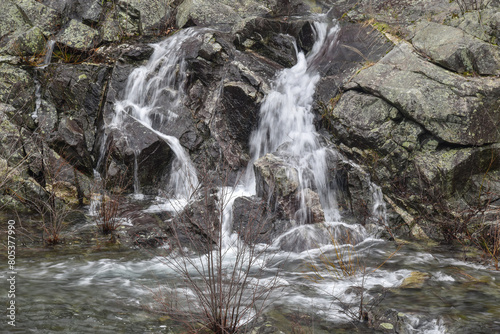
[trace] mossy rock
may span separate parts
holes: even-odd
[[[93,48],[96,44],[99,33],[97,30],[90,27],[78,21],[73,19],[69,23],[65,29],[57,36],[57,41],[60,45],[64,46],[80,51],[87,51]]]

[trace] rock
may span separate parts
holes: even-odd
[[[405,278],[401,285],[400,284],[400,288],[406,289],[413,288],[411,289],[418,288],[422,288],[425,283],[430,277],[431,276],[427,273],[417,272],[412,272],[409,277]]]
[[[285,67],[292,67],[297,61],[295,50],[295,44],[297,39],[299,45],[307,49],[310,47],[311,33],[312,33],[311,24],[307,21],[303,21],[291,22],[267,19],[258,17],[247,20],[244,26],[240,29],[236,31],[235,45],[242,50],[252,50],[265,57],[272,60]]]
[[[298,175],[296,169],[287,163],[282,159],[272,154],[266,154],[265,156],[257,160],[254,164],[254,169],[256,177],[256,190],[257,196],[261,197],[265,200],[273,202],[272,200],[275,196],[284,197],[288,197],[295,194],[299,187]]]
[[[100,31],[101,37],[104,42],[118,42],[126,38],[137,36],[142,34],[142,29],[140,13],[138,10],[129,4],[124,2],[118,2],[118,4],[114,6],[108,11],[104,20],[101,25]]]
[[[255,17],[244,21],[244,25],[241,27],[236,26],[234,30],[236,37],[234,42],[237,47],[242,50],[248,49],[257,52],[263,56],[273,60],[285,67],[291,67],[296,63],[295,42],[298,46],[300,50],[306,52],[310,51],[315,40],[312,22],[303,20],[286,21],[282,20],[259,17]]]
[[[388,53],[393,47],[393,43],[377,30],[363,24],[345,23],[341,25],[338,37],[338,44],[331,50],[330,55],[323,60],[319,62],[318,67],[320,73],[322,73],[322,77],[316,87],[314,109],[317,114],[324,115],[340,97],[339,93],[339,89],[359,71],[363,66],[367,66],[378,61]]]
[[[79,51],[89,51],[97,45],[99,33],[97,30],[90,27],[74,19],[72,19],[65,28],[63,28],[56,38],[57,42],[63,47],[70,48]]]
[[[236,51],[231,42],[235,36],[219,33],[205,33],[201,40],[201,45],[194,46],[192,54],[187,59],[188,83],[186,89],[187,97],[185,104],[188,109],[187,117],[194,120],[193,125],[189,127],[179,127],[186,129],[185,133],[191,138],[188,143],[182,143],[195,152],[195,161],[204,161],[202,165],[209,161],[213,161],[215,151],[221,152],[225,159],[232,168],[245,167],[249,159],[248,152],[248,144],[251,132],[257,125],[260,104],[265,94],[269,89],[269,80],[279,68],[277,64],[254,54],[249,54]],[[202,145],[201,140],[210,137],[214,139],[215,147],[211,144]],[[198,147],[203,147],[204,153],[198,152]],[[182,132],[178,133],[183,136]]]
[[[459,73],[477,73],[481,75],[496,75],[500,74],[500,47],[483,42],[466,33],[460,29],[425,21],[416,24],[416,33],[412,41],[416,49],[432,59],[432,61],[446,68]]]
[[[102,108],[111,69],[105,65],[96,65],[52,64],[45,69],[38,72],[43,86],[41,113],[45,119],[39,118],[38,123],[43,125],[44,131],[51,132],[48,127],[51,123],[50,108],[46,106],[49,102],[56,110],[60,118],[66,117],[71,124],[73,124],[71,128],[78,128],[82,133],[78,137],[84,141],[78,144],[80,152],[78,155],[86,161],[82,165],[86,165],[85,171],[92,170],[92,159],[87,155],[94,151],[97,121]],[[66,135],[53,134],[59,143],[64,138],[69,139]],[[63,149],[67,143],[57,146],[63,151],[58,151],[62,156],[67,156]],[[75,146],[74,142],[68,146]],[[75,155],[72,159],[78,159]],[[45,111],[47,107],[49,111]]]
[[[489,2],[491,8],[487,8],[483,10],[473,11],[469,11],[445,21],[449,25],[458,28],[471,35],[488,43],[494,44],[498,44],[500,40],[500,14],[497,8],[493,8],[493,2]]]
[[[315,192],[308,188],[303,190],[300,196],[303,196],[305,202],[305,206],[307,207],[306,217],[305,221],[312,224],[325,222],[325,217],[323,209],[321,204],[319,195]]]
[[[0,48],[4,46],[8,43],[10,35],[16,32],[21,33],[30,29],[31,25],[27,18],[19,7],[13,1],[9,0],[1,0],[0,2],[2,10],[0,13]]]
[[[220,101],[220,112],[217,112],[214,127],[217,129],[214,134],[219,139],[226,151],[225,154],[234,158],[234,164],[244,166],[248,160],[248,155],[244,153],[249,151],[248,143],[251,134],[258,124],[258,119],[261,95],[253,86],[239,81],[235,82],[227,82],[223,87],[223,94]]]
[[[7,47],[7,52],[12,55],[21,56],[39,56],[43,54],[45,47],[46,42],[43,33],[38,27],[34,27],[24,32],[13,34],[12,38],[11,38]]]
[[[233,8],[225,4],[215,0],[184,0],[177,8],[176,20],[178,28],[182,28],[195,25],[198,26],[216,26],[220,29],[230,30],[232,26],[242,19]]]
[[[263,201],[256,197],[239,197],[234,200],[232,211],[233,219],[233,231],[239,234],[240,238],[249,244],[262,243],[269,243],[276,237],[286,231],[278,231],[277,226]]]
[[[35,89],[33,80],[29,73],[19,67],[4,63],[0,63],[0,102],[12,105],[17,111],[24,111],[16,114],[15,122],[19,124],[24,123],[30,124],[31,117],[26,115],[25,111],[31,110],[34,105],[34,101]]]
[[[467,79],[450,73],[417,57],[407,44],[401,44],[378,63],[360,72],[345,88],[361,90],[380,97],[395,107],[406,117],[421,125],[424,129],[442,141],[452,144],[469,145],[481,145],[498,141],[499,135],[494,124],[499,121],[500,115],[499,111],[500,103],[498,99],[492,98],[500,93],[500,80],[481,78],[473,78]]]
[[[40,29],[46,37],[55,33],[59,28],[62,23],[62,18],[60,14],[55,10],[43,4],[38,1],[32,0],[17,0],[16,3],[30,20],[32,24]]]
[[[88,25],[92,25],[97,24],[100,20],[102,16],[103,12],[103,6],[105,3],[105,1],[93,0],[87,1],[89,0],[80,0],[79,3],[78,11],[81,18],[82,22]]]
[[[147,2],[140,0],[121,0],[125,3],[128,4],[139,11],[140,14],[141,30],[145,35],[158,34],[165,32],[168,28],[168,22],[172,14],[172,10],[170,2],[162,0],[151,0]]]
[[[125,217],[131,226],[125,226],[126,243],[130,243],[135,246],[138,246],[143,248],[156,247],[162,246],[169,238],[169,236],[160,225],[158,218],[144,212],[140,206],[128,203],[125,203],[120,209],[119,216],[121,218]]]
[[[127,117],[123,123],[120,129],[109,128],[105,130],[108,133],[106,146],[109,150],[109,158],[105,159],[105,174],[111,178],[111,183],[119,184],[124,183],[127,188],[131,189],[135,186],[133,182],[137,181],[139,187],[138,191],[145,194],[157,194],[160,189],[166,189],[166,185],[171,162],[174,156],[168,144],[163,139],[141,124]],[[138,176],[136,180],[134,174]]]
[[[49,136],[48,140],[49,145],[57,151],[76,168],[88,175],[92,175],[93,165],[94,165],[90,153],[87,149],[86,144],[86,139],[84,130],[82,129],[82,125],[78,122],[68,117],[62,117],[59,121],[57,131]]]
[[[221,213],[219,210],[220,207],[217,202],[218,198],[216,189],[202,188],[198,193],[199,197],[187,205],[182,212],[178,213],[174,218],[167,223],[168,228],[174,237],[172,243],[174,247],[188,248],[200,252],[204,252],[213,250],[219,239],[219,228]]]

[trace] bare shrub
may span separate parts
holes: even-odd
[[[234,188],[226,187],[228,177],[221,178],[204,170],[200,178],[202,184],[192,197],[194,200],[170,222],[169,226],[173,235],[168,252],[161,257],[162,261],[178,275],[186,285],[183,289],[162,289],[163,293],[158,293],[154,296],[161,306],[161,311],[166,313],[176,321],[182,323],[193,332],[208,332],[220,334],[245,332],[251,323],[259,316],[270,301],[269,297],[272,291],[278,288],[278,270],[265,279],[266,266],[272,258],[265,245],[255,243],[267,221],[258,211],[249,213],[249,221],[238,231],[239,235],[233,234],[232,227],[224,223],[230,214],[229,210],[235,195]]]

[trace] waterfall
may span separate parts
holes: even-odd
[[[168,144],[176,156],[172,164],[172,171],[168,187],[172,192],[172,196],[187,198],[196,189],[198,182],[196,171],[184,149],[177,138],[163,134],[160,129],[178,116],[177,112],[183,105],[183,99],[184,93],[183,88],[186,78],[186,63],[184,59],[184,49],[183,44],[197,35],[195,29],[185,29],[159,43],[151,45],[155,50],[147,63],[131,72],[128,78],[123,99],[115,103],[115,114],[109,126],[121,129],[125,117],[130,117],[155,133]],[[134,190],[136,194],[141,193],[137,175],[137,154],[135,154],[134,167]]]
[[[311,111],[315,89],[320,77],[315,65],[319,57],[336,45],[339,29],[338,25],[328,28],[328,24],[315,22],[316,41],[310,53],[306,57],[302,51],[297,54],[297,64],[291,68],[283,70],[278,76],[271,91],[263,101],[260,111],[260,121],[258,129],[251,135],[250,144],[251,160],[247,168],[246,177],[246,184],[249,189],[255,189],[255,178],[253,170],[253,165],[255,161],[266,154],[278,151],[280,156],[297,171],[299,182],[298,200],[301,208],[297,213],[297,220],[300,225],[306,221],[306,203],[305,193],[307,189],[315,189],[318,193],[327,221],[336,221],[340,219],[334,192],[328,187],[327,174],[328,170],[326,158],[330,152],[320,144],[318,134],[313,123],[314,117]]]
[[[41,87],[41,85],[37,77],[34,78],[35,88],[35,108],[31,116],[35,121],[38,117],[38,113],[39,113],[42,102]]]
[[[41,65],[40,66],[44,68],[45,67],[49,65],[51,61],[54,47],[56,42],[54,41],[56,40],[49,40],[47,43],[47,44],[44,51],[45,53],[44,59]]]

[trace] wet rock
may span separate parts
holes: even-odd
[[[353,77],[357,71],[363,67],[377,62],[389,52],[393,47],[393,43],[377,30],[363,24],[351,23],[342,23],[338,38],[338,43],[330,52],[328,57],[318,60],[318,68],[322,76],[316,88],[314,108],[319,115],[324,115],[338,101],[339,95],[339,89]]]
[[[216,189],[202,188],[198,194],[200,196],[189,204],[173,218],[167,222],[167,227],[169,231],[173,236],[172,243],[173,247],[186,247],[192,250],[203,252],[214,249],[219,239],[221,213],[219,209],[220,207],[217,202],[218,198]]]
[[[275,196],[286,197],[296,193],[299,187],[299,181],[296,169],[287,163],[282,159],[272,154],[268,154],[255,162],[254,167],[256,178],[256,188],[257,196],[264,198],[266,200],[274,198]]]
[[[113,161],[108,161],[105,167],[107,169],[105,173],[111,178],[111,183],[121,184],[125,183],[125,187],[129,189],[133,189],[136,174],[139,188],[138,191],[145,194],[157,194],[160,189],[165,188],[167,181],[165,178],[169,173],[170,164],[174,156],[168,144],[163,139],[141,124],[129,118],[126,118],[120,128],[108,128],[106,131],[108,132],[106,146],[109,150],[109,154]]]
[[[86,145],[85,134],[80,123],[67,117],[64,117],[60,119],[56,133],[50,135],[48,140],[49,144],[69,161],[77,168],[87,174],[92,175],[93,163],[90,153],[87,149]]]
[[[97,121],[102,108],[111,69],[105,65],[52,64],[47,68],[38,72],[44,88],[40,113],[38,124],[42,125],[45,132],[50,133],[50,123],[55,126],[49,104],[53,106],[57,111],[58,118],[65,118],[64,125],[59,124],[61,134],[54,133],[53,138],[57,140],[61,155],[66,156],[64,152],[66,146],[70,147],[77,144],[73,140],[80,137],[78,147],[79,155],[86,162],[79,164],[86,166],[85,171],[92,170],[92,160],[89,155],[94,150],[96,134]],[[67,137],[68,133],[81,133],[72,139]],[[70,128],[80,130],[66,132]],[[71,157],[78,160],[77,156]],[[71,123],[71,127],[66,126]]]
[[[293,44],[297,43],[298,47],[305,52],[310,51],[315,40],[312,22],[301,20],[286,21],[275,19],[271,19],[259,17],[255,17],[245,21],[245,24],[240,28],[235,29],[235,33],[236,37],[234,41],[236,46],[242,50],[251,50],[278,63],[283,66],[290,67],[296,63],[295,45]]]
[[[487,43],[483,42],[459,29],[430,22],[421,22],[416,25],[416,33],[412,41],[416,49],[432,59],[432,61],[446,68],[459,73],[477,73],[483,75],[496,75],[500,73],[500,47]]]
[[[158,247],[163,245],[168,240],[169,236],[160,225],[161,222],[154,216],[143,212],[141,207],[133,204],[126,203],[120,210],[119,214],[121,219],[125,218],[128,224],[133,226],[124,226],[126,235],[126,243],[143,248]]]
[[[96,46],[98,42],[99,32],[95,29],[80,22],[74,19],[72,19],[65,28],[63,28],[56,38],[57,42],[63,47],[65,47],[79,51],[88,51]]]
[[[409,289],[422,288],[425,283],[430,277],[431,276],[427,273],[417,272],[412,272],[409,277],[405,278],[405,279],[400,286],[400,288],[407,289]]]
[[[270,210],[276,214],[276,219],[290,219],[302,221],[306,223],[311,224],[325,221],[324,213],[322,209],[319,196],[315,191],[308,188],[301,190],[299,186],[299,180],[297,170],[282,158],[273,154],[268,154],[254,162],[254,168],[256,180],[256,190],[257,196],[261,197],[271,205]],[[302,207],[301,202],[305,205]]]
[[[261,243],[269,243],[281,234],[285,232],[285,230],[279,228],[280,224],[273,220],[273,216],[268,210],[264,202],[260,199],[256,197],[239,197],[235,199],[233,206],[233,231],[239,234],[240,238],[250,244]]]
[[[226,34],[214,33],[203,34],[201,45],[195,45],[193,55],[188,58],[188,72],[187,99],[185,103],[189,111],[189,118],[194,117],[194,124],[186,132],[197,146],[186,146],[191,149],[198,150],[198,146],[208,148],[200,142],[201,138],[206,139],[209,135],[215,139],[216,147],[210,144],[210,150],[202,154],[195,151],[196,160],[204,159],[213,160],[205,153],[222,150],[222,154],[229,165],[235,168],[245,167],[249,159],[248,152],[248,144],[251,131],[257,126],[260,104],[269,86],[269,80],[279,68],[277,64],[264,58],[249,54],[237,52],[231,42],[234,36]]]

